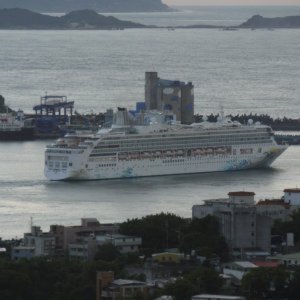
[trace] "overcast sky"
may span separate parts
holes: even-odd
[[[300,0],[163,0],[163,2],[169,5],[300,5]]]

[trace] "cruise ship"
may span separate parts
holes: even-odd
[[[276,144],[272,128],[249,120],[248,125],[243,125],[237,122],[233,122],[222,117],[217,123],[204,122],[185,125],[174,122],[169,113],[155,112],[151,111],[133,116],[124,109],[118,109],[114,117],[113,125],[109,128],[100,128],[96,134],[71,134],[59,139],[55,143],[46,147],[45,154],[45,176],[51,180],[93,180],[165,175],[228,171],[267,167],[286,150],[287,146]]]

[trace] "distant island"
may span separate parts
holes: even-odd
[[[0,29],[50,29],[59,30],[74,29],[108,29],[110,30],[115,29],[138,28],[143,28],[147,26],[129,21],[123,21],[111,16],[103,16],[92,10],[84,10],[71,12],[61,17],[55,17],[41,14],[24,9],[17,8],[13,9],[0,9]]]
[[[163,4],[161,0],[0,0],[0,9],[9,8],[22,8],[40,12],[60,12],[58,13],[68,12],[76,10],[83,10],[87,9],[94,10],[98,12],[160,12],[173,11],[173,9],[168,6]]]
[[[191,28],[195,29],[200,28],[218,28],[226,30],[250,29],[261,29],[265,28],[269,29],[282,28],[300,28],[300,16],[289,16],[285,17],[267,18],[264,17],[259,15],[254,15],[249,19],[245,22],[239,25],[235,26],[223,26],[201,25],[193,25],[177,27],[178,28]]]
[[[237,27],[242,28],[256,28],[254,29],[263,28],[300,28],[300,16],[289,16],[285,17],[267,18],[263,17],[259,15],[255,15],[252,17],[244,23]]]
[[[265,18],[259,15],[255,15],[245,22],[240,25],[227,27],[229,26],[200,25],[180,26],[171,27],[165,26],[145,25],[129,21],[124,21],[111,16],[104,16],[92,10],[83,10],[73,11],[62,16],[58,17],[43,14],[20,8],[14,8],[12,9],[0,9],[0,29],[38,29],[61,30],[88,30],[86,29],[95,30],[108,30],[134,28],[151,28],[180,29],[198,29],[205,28],[229,30],[248,29],[255,29],[266,28],[270,29],[277,28],[300,28],[300,16],[292,16],[277,18]]]

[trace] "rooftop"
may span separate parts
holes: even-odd
[[[244,298],[240,296],[218,295],[208,294],[199,294],[201,295],[196,295],[191,298],[194,300],[198,299],[196,298],[203,299],[216,299],[233,300],[239,300]]]
[[[228,195],[231,196],[253,196],[256,194],[253,192],[241,191],[238,191],[234,192],[229,192]]]
[[[22,250],[33,250],[36,248],[32,246],[27,246],[19,245],[21,246],[17,246],[13,247],[13,249]]]
[[[289,189],[285,189],[284,192],[287,193],[285,192],[292,193],[300,193],[300,188],[287,188]]]
[[[140,239],[140,237],[134,236],[130,236],[119,234],[107,234],[105,235],[96,235],[96,239],[100,241],[102,240],[115,239]]]
[[[144,282],[133,280],[121,279],[117,279],[112,282],[113,285],[122,286],[140,285],[138,286],[142,285],[146,285],[146,283]]]
[[[293,253],[282,255],[276,256],[271,258],[286,259],[290,259],[288,260],[293,259],[300,260],[300,252],[296,252],[298,253]]]
[[[257,205],[262,206],[267,205],[271,205],[282,206],[286,208],[287,209],[291,208],[289,204],[284,202],[284,200],[280,199],[276,199],[268,200],[270,199],[266,199],[264,200],[259,200],[257,204]]]
[[[257,266],[252,263],[248,261],[237,261],[234,263],[242,267],[247,268],[254,268]]]
[[[257,266],[251,262],[247,261],[234,261],[233,264],[237,265],[243,268],[257,268]]]
[[[274,268],[278,267],[280,264],[279,262],[275,261],[257,261],[252,263],[256,264],[255,265],[259,267]]]

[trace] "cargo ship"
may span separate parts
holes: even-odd
[[[19,110],[16,115],[16,116],[12,113],[1,113],[0,116],[0,141],[4,141],[25,140],[32,140],[34,137],[34,127],[30,124],[26,124],[26,122],[24,119],[24,112]]]

